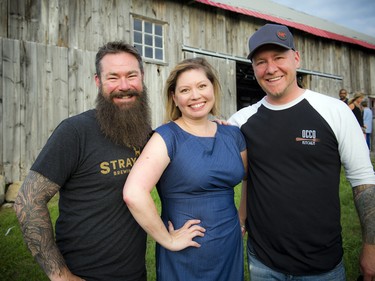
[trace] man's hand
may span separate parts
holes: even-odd
[[[232,125],[227,121],[225,120],[215,119],[213,121],[221,125]]]
[[[362,250],[360,258],[360,269],[362,273],[364,281],[375,281],[375,245],[364,244]]]

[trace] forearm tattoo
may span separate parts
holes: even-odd
[[[361,224],[363,241],[368,244],[375,245],[375,185],[361,185],[353,188],[353,194],[355,203]]]
[[[30,171],[23,184],[19,192],[16,200],[14,206],[25,242],[35,259],[49,277],[52,274],[61,275],[61,270],[67,266],[55,242],[52,223],[47,205],[48,201],[57,193],[60,187],[37,172]]]

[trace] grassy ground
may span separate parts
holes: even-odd
[[[0,280],[7,281],[39,281],[48,280],[36,263],[27,249],[24,244],[15,214],[13,209],[0,209]],[[361,243],[359,221],[354,207],[351,188],[343,175],[341,179],[340,193],[342,214],[342,220],[343,232],[344,260],[346,268],[348,281],[354,281],[359,274],[358,261]],[[149,280],[151,281],[155,280],[154,257],[154,242],[149,238],[146,258]],[[58,214],[57,203],[57,196],[49,204],[52,219],[56,220]],[[236,203],[239,202],[240,187],[236,186]],[[246,280],[248,280],[248,275],[247,266],[245,266],[245,272]],[[158,205],[159,201],[155,191],[153,195]]]

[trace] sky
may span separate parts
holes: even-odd
[[[272,0],[272,1],[294,9],[317,17],[322,18],[353,30],[375,37],[375,0],[354,0],[350,1],[340,0],[309,0],[305,1],[297,0]]]

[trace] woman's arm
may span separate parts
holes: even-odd
[[[169,232],[161,219],[151,195],[152,190],[166,168],[170,161],[165,143],[161,136],[157,133],[154,133],[133,167],[125,183],[123,193],[123,197],[129,209],[134,217],[144,230],[156,240],[162,246],[172,251],[178,251],[190,246],[197,247],[201,246],[192,239],[197,236],[204,236],[205,229],[198,225],[201,221],[197,220],[188,220],[183,227],[175,231],[172,223],[169,223]]]
[[[241,228],[242,235],[244,235],[246,231],[246,227],[247,209],[246,205],[247,195],[247,183],[248,169],[247,154],[247,150],[246,150],[242,152],[241,151],[241,155],[245,171],[245,175],[242,181],[241,194],[239,209],[239,217]]]

